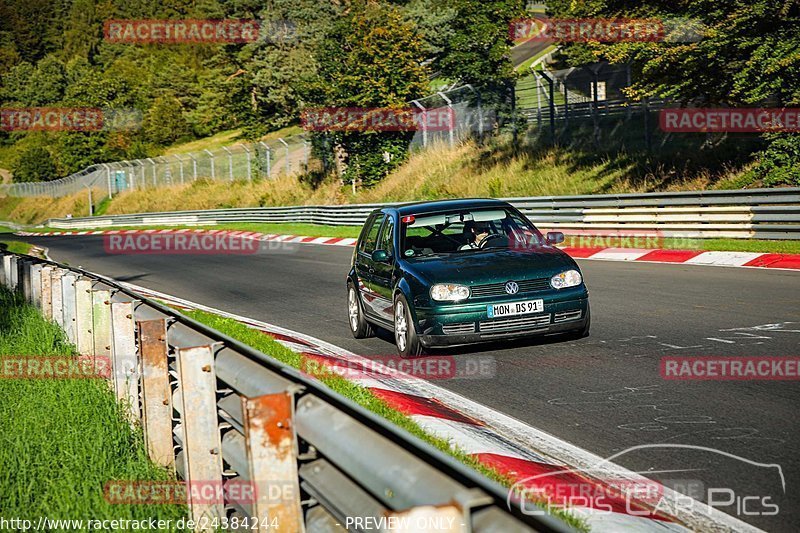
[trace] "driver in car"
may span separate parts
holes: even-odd
[[[469,242],[458,249],[461,251],[465,250],[478,249],[481,243],[490,233],[490,228],[488,223],[482,222],[477,222],[469,223],[469,222],[465,224],[465,233],[468,234]]]

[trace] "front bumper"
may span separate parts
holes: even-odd
[[[585,290],[557,299],[545,298],[544,313],[532,315],[518,315],[513,317],[489,319],[486,310],[487,303],[479,303],[462,306],[453,306],[449,309],[437,308],[417,308],[417,331],[421,344],[426,347],[448,346],[486,342],[582,330],[586,325],[589,318],[589,306],[588,295]]]

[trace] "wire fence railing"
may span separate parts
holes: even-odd
[[[64,178],[46,182],[15,183],[0,186],[0,195],[19,197],[39,196],[60,197],[93,190],[109,197],[124,191],[141,190],[188,183],[199,179],[228,180],[274,179],[280,176],[307,172],[312,163],[310,143],[304,134],[274,140],[245,144],[239,144],[212,150],[98,164]]]

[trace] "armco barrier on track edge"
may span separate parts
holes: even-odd
[[[76,319],[77,325],[66,332],[82,355],[111,357],[111,390],[130,407],[129,417],[143,425],[149,456],[193,484],[222,480],[222,461],[245,477],[255,475],[253,482],[293,486],[276,505],[267,489],[251,504],[234,505],[234,516],[259,518],[260,524],[277,515],[281,531],[299,531],[307,515],[335,525],[338,517],[359,516],[359,509],[374,509],[379,516],[398,517],[410,512],[426,513],[433,517],[462,516],[474,531],[570,531],[568,526],[551,515],[532,516],[506,505],[507,490],[440,451],[317,382],[301,372],[106,277],[85,270],[26,255],[1,253],[0,283],[16,291],[56,323]],[[188,502],[192,518],[222,516],[225,511],[219,502]],[[348,478],[359,484],[348,484],[348,499],[336,498]],[[319,431],[334,420],[344,431]],[[170,366],[179,361],[177,382],[169,377]],[[52,306],[54,289],[61,292],[60,306]],[[300,482],[310,497],[300,502]],[[394,474],[395,470],[407,473],[401,480]],[[217,402],[216,391],[228,391]],[[354,460],[353,449],[359,449],[358,461]],[[280,465],[266,459],[280,458]]]

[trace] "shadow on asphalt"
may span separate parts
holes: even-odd
[[[519,348],[557,344],[563,344],[569,342],[575,342],[583,340],[567,333],[544,335],[512,340],[500,341],[493,341],[477,344],[464,345],[431,349],[426,351],[426,355],[433,356],[452,355],[454,351],[459,355],[508,350]],[[392,345],[395,345],[394,335],[392,332],[376,326],[375,331],[375,337]]]

